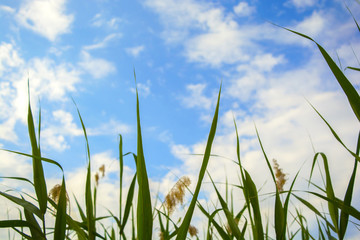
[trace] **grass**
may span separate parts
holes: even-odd
[[[274,192],[270,193],[274,196],[273,210],[274,219],[270,224],[268,219],[264,219],[258,188],[249,173],[244,167],[240,158],[240,146],[237,126],[234,119],[234,129],[236,133],[237,159],[235,163],[239,170],[239,184],[232,189],[242,193],[244,201],[235,203],[231,195],[229,201],[228,188],[232,185],[226,181],[226,196],[222,196],[216,184],[208,174],[220,204],[214,211],[207,210],[198,200],[199,195],[211,155],[211,150],[216,131],[221,97],[221,86],[202,162],[194,193],[188,189],[189,181],[186,177],[180,179],[166,197],[161,207],[155,208],[152,204],[142,140],[138,92],[136,91],[137,136],[137,153],[123,153],[123,140],[121,134],[119,144],[119,189],[120,189],[118,214],[109,211],[107,216],[96,217],[97,199],[97,183],[92,185],[91,158],[86,129],[79,110],[77,107],[78,116],[81,123],[85,139],[88,164],[85,189],[85,210],[75,197],[75,201],[81,220],[74,219],[68,214],[69,201],[63,169],[56,161],[42,157],[40,144],[41,132],[41,111],[39,111],[37,132],[34,124],[34,120],[30,105],[30,93],[28,103],[28,116],[27,121],[32,153],[28,154],[9,150],[6,151],[32,158],[33,180],[17,177],[2,177],[29,184],[33,187],[35,195],[20,194],[16,196],[9,191],[0,191],[1,196],[19,207],[19,219],[0,220],[0,228],[11,230],[22,239],[96,239],[171,239],[182,240],[192,237],[197,237],[199,230],[191,225],[195,209],[198,208],[208,220],[208,225],[204,232],[207,239],[345,239],[349,223],[359,227],[360,213],[352,204],[357,167],[360,160],[360,133],[355,151],[350,150],[331,126],[315,107],[310,105],[323,121],[333,136],[354,158],[354,165],[344,197],[338,197],[334,192],[327,154],[320,152],[315,153],[309,177],[309,184],[313,185],[318,191],[307,190],[293,191],[298,174],[293,178],[289,189],[284,191],[283,186],[286,180],[282,171],[276,161],[272,165],[265,151],[258,130],[256,132],[263,155],[274,184]],[[288,29],[287,30],[311,41],[317,46],[348,100],[355,116],[360,122],[360,97],[354,87],[322,46],[306,35]],[[56,165],[63,174],[62,184],[51,190],[52,194],[48,195],[47,185],[44,174],[43,161]],[[123,193],[123,184],[124,158],[131,155],[136,163],[136,172],[133,177],[126,196]],[[186,190],[193,194],[182,221],[175,222],[171,217],[176,205],[182,202]],[[311,232],[308,226],[308,220],[302,213],[301,208],[296,208],[293,213],[289,207],[290,201],[297,201],[306,209],[316,216],[317,228],[315,232]],[[319,162],[325,173],[325,183],[323,188],[311,181],[315,166]],[[306,193],[317,198],[327,205],[327,211],[321,211],[303,197],[301,193]],[[111,219],[117,227],[103,225],[102,219]],[[47,212],[55,217],[54,224],[50,226]],[[159,226],[159,233],[154,233],[155,220]],[[357,67],[348,67],[347,69],[358,71]],[[225,216],[226,222],[221,219]],[[237,213],[234,209],[240,209]],[[135,85],[136,76],[134,71]]]

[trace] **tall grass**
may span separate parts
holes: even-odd
[[[224,239],[292,239],[296,238],[307,239],[345,239],[348,226],[351,218],[359,224],[360,212],[352,203],[360,149],[360,133],[356,149],[353,151],[347,147],[332,127],[315,107],[311,106],[329,129],[334,138],[354,157],[354,165],[344,198],[338,196],[334,192],[327,154],[320,152],[315,153],[309,177],[309,184],[314,185],[319,191],[304,190],[300,191],[292,191],[298,175],[292,179],[289,190],[283,190],[284,174],[276,162],[272,166],[261,141],[260,134],[256,131],[260,147],[274,186],[273,222],[264,219],[258,188],[255,184],[249,172],[244,168],[240,156],[240,144],[237,126],[234,119],[236,137],[237,160],[235,164],[239,168],[240,184],[235,186],[234,190],[240,191],[245,201],[237,204],[238,212],[234,212],[234,200],[229,201],[228,190],[223,197],[209,174],[215,192],[221,206],[210,212],[199,202],[198,198],[211,156],[211,151],[216,132],[221,94],[221,85],[201,167],[192,197],[182,221],[175,222],[171,215],[176,204],[183,201],[184,194],[190,182],[182,177],[168,195],[160,208],[155,208],[156,204],[152,204],[141,131],[140,106],[137,89],[136,93],[137,139],[137,153],[124,153],[122,135],[119,141],[119,186],[120,190],[118,215],[110,211],[107,216],[96,217],[97,184],[92,184],[90,149],[85,125],[77,107],[78,116],[84,133],[88,163],[84,193],[85,197],[85,211],[76,198],[74,200],[80,216],[80,220],[76,220],[68,214],[69,201],[63,169],[56,161],[42,157],[40,144],[41,130],[41,111],[39,111],[37,133],[34,123],[29,94],[27,123],[32,153],[28,154],[10,150],[3,150],[16,154],[32,158],[33,180],[19,177],[1,177],[32,185],[35,195],[23,193],[17,195],[4,191],[0,191],[1,196],[17,205],[21,211],[18,219],[0,220],[0,228],[12,230],[15,234],[23,239],[104,239],[151,239],[155,238],[183,240],[197,235],[198,229],[191,225],[195,209],[198,208],[208,220],[208,225],[204,232],[207,239],[219,238]],[[360,121],[360,98],[358,92],[322,46],[308,36],[289,29],[285,29],[311,41],[317,46],[344,93],[356,118]],[[62,183],[56,194],[48,195],[46,179],[44,174],[43,161],[55,165],[63,172]],[[136,170],[125,197],[123,190],[124,156],[132,156],[136,164]],[[300,209],[295,209],[295,212],[290,211],[289,204],[291,200],[297,201],[316,216],[317,228],[315,232],[310,232],[307,219],[302,214]],[[315,165],[320,160],[325,174],[325,186],[322,187],[311,181]],[[323,201],[327,206],[327,212],[321,212],[311,203],[302,197],[301,193],[307,193]],[[112,219],[116,224],[117,228],[103,226],[102,219]],[[46,217],[49,212],[55,216],[54,226],[49,226]],[[154,221],[159,225],[160,233],[154,233]],[[219,216],[225,216],[226,224],[224,224]],[[348,69],[358,71],[357,67],[348,67]],[[227,190],[230,184],[226,181]],[[130,231],[125,231],[126,225]],[[126,197],[125,204],[121,204]],[[136,76],[134,71],[135,85]]]

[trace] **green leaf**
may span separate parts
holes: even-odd
[[[47,189],[44,174],[43,168],[41,160],[38,159],[33,157],[33,174],[35,189],[36,194],[39,205],[40,210],[42,214],[46,214],[45,213],[47,209]],[[39,148],[37,143],[33,118],[30,103],[30,92],[29,79],[28,81],[28,114],[27,118],[28,130],[30,141],[32,149],[32,155],[37,157],[41,157],[40,149]]]
[[[56,216],[54,234],[54,240],[61,240],[65,239],[66,225],[66,212],[67,202],[66,193],[65,180],[63,175],[62,183],[58,202]]]
[[[353,194],[354,185],[355,183],[356,173],[357,169],[358,161],[355,159],[353,171],[347,188],[344,200],[344,205],[350,207]],[[349,214],[348,214],[343,211],[341,211],[340,218],[340,230],[339,228],[340,235],[340,239],[342,239],[344,238],[348,223],[349,219]],[[360,149],[360,133],[359,131],[358,138],[356,152],[357,155],[359,155]]]
[[[218,118],[219,107],[221,90],[221,85],[220,87],[216,108],[211,127],[203,159],[199,175],[198,180],[192,200],[181,225],[180,225],[178,233],[176,240],[185,240],[187,235],[188,230],[191,220],[195,207],[202,183],[210,157],[212,144],[215,136]]]
[[[321,45],[320,45],[314,40],[308,36],[295,31],[291,30],[287,28],[283,28],[300,36],[310,40],[315,43],[320,51],[332,72],[342,89],[346,95],[346,96],[351,107],[358,120],[360,121],[360,97],[358,93],[351,83],[346,77],[341,70]]]
[[[145,160],[143,150],[140,119],[139,101],[137,87],[135,71],[134,69],[134,74],[136,89],[136,94],[137,130],[137,165],[136,163],[138,186],[139,186],[138,193],[137,218],[137,239],[150,240],[152,239],[152,229],[153,223],[151,201],[150,192],[148,178],[146,168]]]

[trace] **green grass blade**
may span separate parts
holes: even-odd
[[[86,179],[85,190],[86,215],[87,219],[87,223],[89,238],[90,240],[94,240],[95,238],[94,232],[95,233],[96,232],[95,225],[95,218],[94,214],[93,203],[91,187],[91,168],[90,149],[87,134],[86,129],[79,110],[74,100],[73,101],[75,106],[81,123],[86,143],[86,147],[87,153],[88,163]]]
[[[354,189],[356,173],[357,169],[358,161],[355,159],[353,171],[348,185],[344,200],[344,203],[345,205],[350,207],[353,194],[353,189]],[[344,238],[348,223],[349,217],[349,215],[343,211],[341,211],[340,218],[340,230],[339,228],[340,235],[340,239],[342,239]],[[359,131],[358,138],[356,152],[357,155],[359,155],[360,149],[360,133]]]
[[[16,197],[0,191],[0,195],[8,199],[18,205],[23,207],[25,209],[31,213],[35,214],[38,217],[42,220],[44,220],[44,217],[42,213],[38,207],[37,207],[33,204],[21,198]]]
[[[335,138],[353,157],[358,161],[360,161],[360,157],[349,149],[342,141],[338,135],[335,131],[331,126],[325,119],[317,110],[311,103],[309,103],[311,106],[316,112],[325,123],[328,127]]]
[[[33,214],[25,209],[24,210],[25,218],[27,222],[28,222],[33,226],[29,228],[31,229],[30,230],[31,236],[33,239],[37,239],[41,240],[42,239],[46,239],[43,232],[42,231],[40,227]]]
[[[120,222],[119,226],[123,225],[122,224],[121,222],[122,214],[122,194],[123,176],[123,143],[122,136],[123,135],[119,134],[120,139],[119,142],[119,170],[120,168],[119,177],[119,186],[120,184],[119,192],[120,190],[119,199],[119,218]]]
[[[223,209],[217,209],[211,214],[210,215],[198,201],[198,207],[209,220],[207,221],[211,222],[218,232],[222,239],[226,239],[229,240],[231,239],[221,226],[216,222],[214,218],[217,213]]]
[[[318,156],[321,156],[323,160],[325,173],[326,179],[326,185],[325,190],[326,188],[326,194],[329,199],[335,199],[335,196],[334,191],[332,185],[331,177],[329,169],[328,162],[326,155],[323,153],[316,153],[314,157],[313,163],[312,166],[311,173],[313,172],[313,168],[317,159]],[[338,209],[332,202],[328,202],[328,207],[330,216],[334,225],[336,233],[338,233],[339,223],[339,216]],[[310,174],[310,178],[311,180],[311,176]]]
[[[66,225],[66,208],[67,206],[66,189],[64,175],[62,181],[62,182],[59,199],[57,207],[56,218],[55,223],[54,236],[54,240],[61,240],[65,239]]]
[[[134,69],[134,75],[136,87],[136,95],[137,125],[137,165],[136,163],[138,186],[139,186],[138,193],[137,218],[137,239],[150,240],[152,239],[152,231],[153,221],[152,214],[151,199],[148,178],[146,168],[145,160],[143,150],[140,119],[139,101],[137,87],[135,71]]]
[[[23,153],[21,152],[15,151],[4,149],[0,149],[0,150],[16,154],[32,158],[32,159],[36,159],[40,161],[40,160],[45,162],[49,162],[48,163],[56,165],[58,167],[63,171],[63,169],[61,165],[57,162],[51,159],[43,157],[30,154]]]
[[[223,211],[224,211],[226,218],[232,233],[235,237],[237,239],[242,239],[241,237],[241,233],[236,222],[235,222],[233,214],[229,210],[225,200],[223,198],[220,194],[210,175],[209,176],[209,177],[213,185],[219,200]]]
[[[221,85],[220,87],[216,108],[211,127],[203,159],[199,175],[198,180],[192,200],[181,225],[180,225],[178,233],[176,240],[185,240],[187,235],[187,233],[191,220],[195,207],[202,183],[210,157],[212,144],[215,136],[218,118],[221,90]]]
[[[347,97],[349,103],[354,113],[359,121],[360,121],[360,97],[358,93],[351,83],[346,77],[344,74],[325,50],[325,49],[314,40],[308,36],[292,30],[285,28],[283,28],[302,37],[306,38],[310,40],[316,44],[328,65]]]
[[[86,216],[77,199],[74,194],[74,198],[79,212],[81,218],[84,223],[88,222],[87,221]]]
[[[260,207],[259,203],[257,190],[255,184],[251,178],[250,174],[245,170],[244,169],[245,175],[245,179],[244,188],[249,190],[248,191],[249,196],[248,197],[253,210],[254,218],[254,239],[261,240],[259,239],[264,239],[264,233],[263,229],[262,222]]]
[[[1,220],[0,223],[0,228],[4,228],[21,227],[29,227],[29,228],[33,226],[27,221],[23,220]]]
[[[237,142],[236,141],[237,147],[237,157],[239,168],[240,168],[241,178],[243,185],[245,186],[246,179],[245,177],[244,170],[241,163],[240,152],[240,144],[237,126],[235,119],[235,117],[233,117],[235,130],[236,134],[236,138]],[[256,234],[255,224],[254,222],[253,215],[251,209],[251,205],[249,195],[249,189],[244,187],[240,187],[242,190],[245,198],[246,204],[248,210],[250,221],[252,228],[254,237]]]
[[[47,189],[44,174],[42,163],[38,158],[33,158],[33,174],[35,189],[36,194],[39,205],[40,210],[42,214],[46,214],[45,213],[47,209]],[[34,123],[30,103],[30,93],[29,80],[28,83],[28,114],[27,118],[28,130],[33,156],[41,157],[40,149],[39,149],[36,138]]]
[[[130,211],[132,204],[135,188],[137,174],[135,172],[135,174],[131,183],[128,191],[126,203],[125,202],[124,215],[122,221],[120,230],[120,234],[123,234],[124,232],[125,227],[130,213]]]

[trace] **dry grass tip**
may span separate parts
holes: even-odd
[[[177,204],[179,203],[183,204],[185,193],[185,188],[189,186],[191,183],[191,181],[189,177],[185,176],[181,177],[174,186],[166,196],[165,198],[164,205],[168,211],[169,214],[171,214],[174,210]]]
[[[283,191],[283,187],[285,184],[287,180],[286,175],[283,171],[282,168],[280,168],[278,163],[276,159],[273,159],[273,167],[275,171],[276,183],[277,188],[279,192]]]

